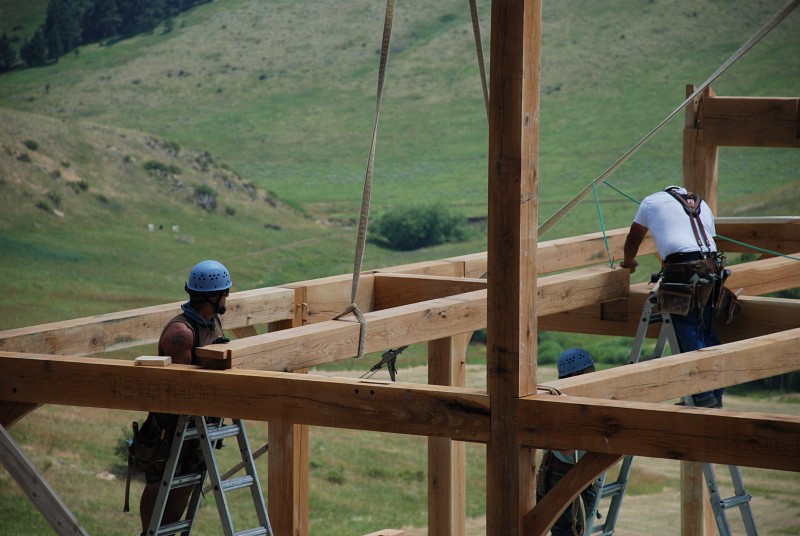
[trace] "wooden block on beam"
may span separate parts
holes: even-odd
[[[140,356],[135,359],[135,365],[139,366],[160,367],[169,366],[172,362],[171,356]]]

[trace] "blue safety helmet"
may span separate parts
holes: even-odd
[[[566,377],[570,375],[584,370],[594,365],[594,362],[591,356],[586,350],[579,348],[571,348],[566,350],[560,355],[557,363],[558,375],[559,379]]]
[[[231,288],[232,284],[227,268],[219,262],[214,260],[206,260],[197,264],[191,271],[186,288],[186,292],[218,292]]]

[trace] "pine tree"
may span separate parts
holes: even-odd
[[[10,71],[13,67],[16,60],[16,52],[12,46],[11,41],[7,34],[3,33],[0,37],[0,72]]]
[[[36,67],[44,65],[46,63],[47,55],[47,50],[45,38],[41,28],[37,29],[30,41],[25,41],[20,51],[20,56],[27,66],[32,67]]]
[[[81,44],[81,28],[80,24],[81,14],[78,4],[75,0],[50,0],[48,4],[44,27],[44,33],[49,45],[54,48],[48,52],[49,57],[56,58],[73,50]],[[58,53],[59,43],[60,42],[61,54]]]
[[[85,42],[92,42],[110,38],[119,35],[122,22],[122,18],[119,11],[117,0],[95,0],[94,4],[85,13],[83,28],[83,34]]]

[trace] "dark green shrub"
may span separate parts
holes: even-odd
[[[195,202],[197,205],[210,212],[215,210],[217,206],[217,194],[211,187],[203,184],[195,186]]]
[[[168,165],[158,161],[151,160],[143,164],[143,168],[151,175],[159,177],[169,175],[181,175],[181,170],[178,166],[172,165]]]
[[[29,139],[30,140],[26,140],[23,142],[25,146],[29,149],[33,151],[36,151],[39,147],[37,142]]]
[[[466,238],[465,228],[461,218],[440,205],[431,205],[427,206],[408,206],[400,207],[388,212],[378,219],[375,226],[376,237],[373,241],[392,249],[406,251],[448,243],[461,241]]]

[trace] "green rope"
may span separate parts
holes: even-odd
[[[784,257],[789,259],[794,260],[800,261],[800,258],[770,250],[758,247],[753,245],[720,235],[715,235],[715,238],[720,238],[739,245],[764,253],[772,255]]]
[[[613,258],[611,254],[606,231],[603,218],[596,186],[592,182],[592,187],[595,199],[597,211],[603,235],[603,237],[609,261],[610,268],[614,269],[614,262]]]
[[[639,201],[627,194],[623,192],[614,186],[609,182],[605,181],[603,184],[611,188],[617,192],[621,195],[627,198],[637,204],[637,205],[641,203]]]
[[[716,233],[715,238],[719,238],[762,253],[786,258],[794,260],[800,261],[800,258],[756,246],[755,245],[739,241]],[[602,215],[600,211],[600,207],[596,189],[593,184],[598,213],[601,222],[601,226],[606,244],[606,248],[610,258],[610,254],[604,223],[603,225]],[[640,204],[640,202],[611,184],[610,182],[606,181],[603,184],[613,189],[613,190],[637,204]],[[613,259],[611,266],[613,269]]]

